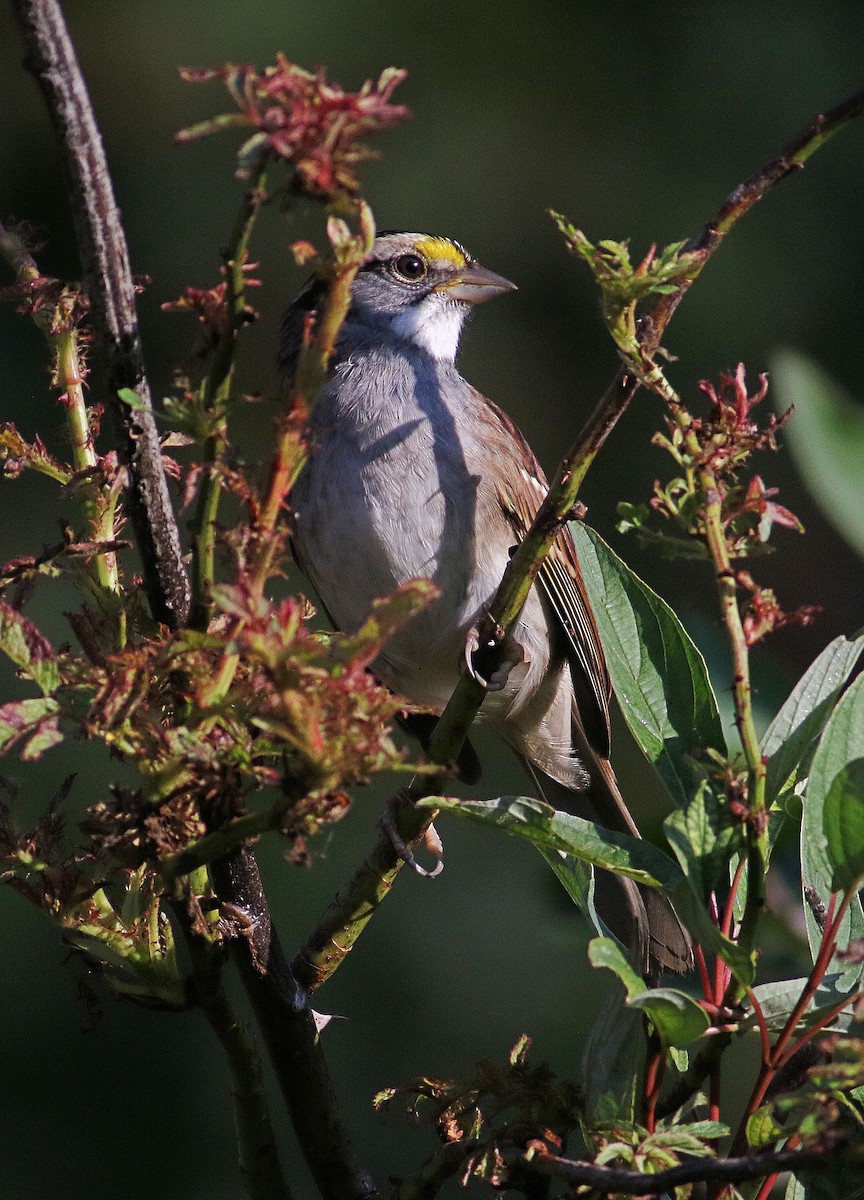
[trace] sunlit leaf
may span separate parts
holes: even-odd
[[[563,852],[652,887],[673,887],[682,881],[681,872],[673,860],[653,845],[640,839],[609,830],[600,825],[557,810],[537,799],[522,797],[503,797],[488,801],[474,801],[448,797],[430,797],[419,802],[420,807],[444,810],[485,825],[500,828],[513,835],[523,837],[545,849]]]
[[[628,1006],[641,1010],[648,1016],[664,1046],[684,1046],[696,1040],[709,1028],[710,1021],[707,1014],[692,998],[677,989],[667,988],[647,988],[645,982],[632,967],[617,943],[605,938],[595,938],[589,945],[589,958],[593,966],[611,969],[625,986]]]
[[[816,744],[835,704],[864,650],[864,632],[851,639],[841,636],[833,640],[819,655],[801,677],[767,729],[762,740],[762,751],[767,760],[766,796],[769,803],[807,774]]]
[[[832,885],[835,890],[844,891],[858,882],[864,875],[864,757],[849,762],[833,779],[824,800],[823,823],[828,857],[833,867]]]
[[[17,667],[32,679],[46,696],[55,692],[61,682],[54,650],[32,622],[5,601],[0,600],[0,648]]]
[[[704,659],[670,607],[632,572],[591,528],[575,522],[570,525],[607,658],[614,689],[628,726],[640,747],[678,802],[687,800],[701,774],[694,761],[710,747],[725,755],[726,749],[718,709]]]

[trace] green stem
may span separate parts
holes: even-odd
[[[303,464],[305,456],[302,446],[302,426],[326,379],[340,329],[349,309],[353,280],[370,250],[375,236],[374,220],[371,211],[363,200],[350,202],[360,232],[334,248],[335,261],[326,298],[318,313],[311,339],[301,350],[295,379],[277,426],[277,442],[266,493],[255,526],[255,545],[249,583],[254,598],[263,596],[281,542],[277,528],[287,496]],[[225,696],[232,683],[239,659],[235,653],[227,653],[204,700],[205,704],[216,704]]]
[[[334,900],[314,931],[292,962],[292,970],[299,984],[310,994],[328,980],[345,959],[370,920],[389,893],[398,874],[405,864],[395,849],[393,837],[383,832],[371,852]],[[412,848],[418,843],[434,818],[434,812],[416,808],[412,802],[397,806],[393,814],[396,833],[407,847]]]
[[[713,473],[708,469],[700,472],[701,491],[707,499],[703,514],[706,541],[714,564],[721,611],[733,657],[733,692],[736,722],[747,766],[749,815],[746,825],[747,855],[746,897],[738,942],[749,954],[753,950],[759,920],[765,904],[765,878],[768,862],[767,814],[765,796],[766,768],[754,719],[748,647],[738,603],[738,581],[732,565],[723,524],[721,493]]]
[[[222,485],[219,468],[227,450],[226,415],[234,373],[236,344],[241,330],[248,320],[245,267],[252,234],[264,192],[268,160],[265,155],[258,163],[250,185],[244,195],[224,257],[227,327],[215,347],[210,369],[201,389],[201,410],[213,430],[205,445],[205,473],[195,512],[191,580],[193,600],[190,621],[193,628],[206,629],[212,612],[211,590],[215,577],[216,526]]]
[[[75,325],[75,296],[65,288],[53,307],[34,306],[32,314],[34,322],[46,338],[52,356],[56,381],[64,390],[63,405],[75,472],[95,471],[100,463],[95,449],[84,392],[78,331]],[[52,282],[41,274],[35,261],[20,238],[0,224],[0,252],[15,272],[18,282],[35,290]],[[114,519],[116,500],[109,504],[109,488],[104,484],[95,497],[92,490],[98,486],[95,482],[86,486],[91,489],[83,501],[90,537],[94,542],[111,542],[114,538]],[[96,555],[93,564],[93,573],[99,588],[120,598],[120,585],[118,563],[114,551]],[[116,644],[122,648],[126,639],[126,615],[121,606],[115,605],[110,615],[115,625]]]

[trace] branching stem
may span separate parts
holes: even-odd
[[[225,418],[233,379],[236,348],[239,335],[249,318],[246,294],[246,266],[253,228],[264,197],[268,156],[262,155],[257,162],[250,184],[244,194],[231,236],[223,257],[226,282],[226,311],[227,325],[214,350],[210,368],[201,390],[201,410],[213,429],[205,444],[205,473],[195,512],[192,563],[192,608],[190,622],[193,628],[207,629],[212,609],[210,591],[214,582],[216,525],[222,483],[219,471],[227,447]]]

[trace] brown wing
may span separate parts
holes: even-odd
[[[572,538],[565,526],[559,533],[538,574],[538,582],[547,598],[566,637],[568,655],[581,724],[589,744],[601,758],[608,758],[610,751],[610,726],[609,707],[611,685],[596,623],[590,604]],[[518,477],[504,480],[499,488],[500,501],[519,541],[524,537],[548,489],[548,481],[521,432],[509,416],[490,402],[486,402],[503,430],[520,448],[523,467]]]

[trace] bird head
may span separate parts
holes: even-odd
[[[371,252],[357,274],[352,287],[352,303],[345,327],[347,335],[363,335],[365,341],[405,342],[439,360],[454,361],[464,321],[474,305],[517,289],[514,283],[478,264],[458,242],[449,238],[421,233],[381,232],[376,239]],[[289,369],[299,349],[302,316],[320,303],[326,285],[315,279],[309,283],[286,315],[283,365]]]

